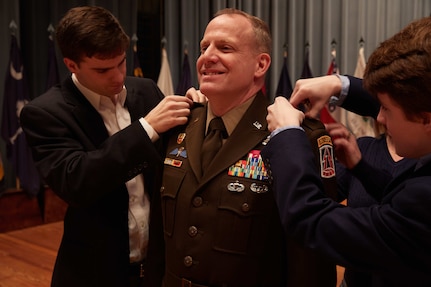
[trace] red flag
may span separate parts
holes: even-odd
[[[331,114],[328,109],[328,105],[321,110],[320,115],[320,119],[324,124],[331,123],[335,123],[337,122]],[[338,74],[338,68],[336,63],[335,50],[334,48],[331,53],[332,55],[332,59],[329,67],[327,73],[327,75]]]

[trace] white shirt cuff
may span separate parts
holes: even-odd
[[[150,124],[142,117],[139,120],[139,121],[144,129],[147,133],[151,141],[154,142],[158,140],[160,138],[158,134]]]

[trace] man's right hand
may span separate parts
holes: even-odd
[[[297,108],[300,104],[304,104],[306,108],[305,115],[316,119],[320,112],[329,100],[332,95],[336,94],[336,95],[340,94],[341,90],[341,82],[339,78],[335,75],[329,75],[307,79],[303,79],[297,80],[292,94],[290,98],[290,103]]]
[[[274,103],[268,106],[268,114],[266,118],[268,123],[268,128],[270,132],[271,132],[279,128],[283,128],[289,126],[297,126],[299,127],[304,119],[304,113],[291,105],[288,100],[284,97],[279,96],[275,98]]]
[[[146,115],[144,119],[148,122],[158,134],[162,133],[174,127],[179,125],[186,124],[190,113],[190,108],[193,103],[192,100],[187,97],[175,95],[171,95],[165,97],[157,106]]]

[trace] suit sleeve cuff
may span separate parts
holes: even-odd
[[[283,131],[289,129],[297,129],[301,130],[305,132],[303,128],[299,126],[286,126],[284,127],[278,128],[271,132],[270,138],[274,137],[274,136]]]

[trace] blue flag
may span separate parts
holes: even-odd
[[[282,68],[277,88],[276,92],[276,96],[284,96],[285,98],[289,99],[293,91],[292,85],[290,79],[290,77],[287,66],[287,58],[285,55]]]
[[[7,158],[11,163],[16,175],[20,182],[20,187],[25,190],[31,195],[35,195],[40,191],[41,181],[33,162],[30,149],[27,144],[25,137],[19,122],[19,115],[23,106],[29,101],[29,97],[28,88],[25,75],[21,53],[16,37],[12,33],[11,38],[10,56],[7,68],[4,89],[3,106],[3,110],[1,128],[1,134],[6,143]]]
[[[313,78],[313,77],[310,66],[309,65],[309,54],[308,49],[305,54],[304,62],[303,67],[303,68],[300,79],[301,78],[302,79]]]
[[[55,47],[52,35],[50,35],[48,41],[48,73],[46,86],[46,90],[60,82],[60,80],[57,61],[56,56]]]
[[[180,81],[179,82],[176,88],[175,94],[184,96],[189,88],[192,87],[191,80],[191,71],[187,52],[188,51],[184,52],[184,56]]]

